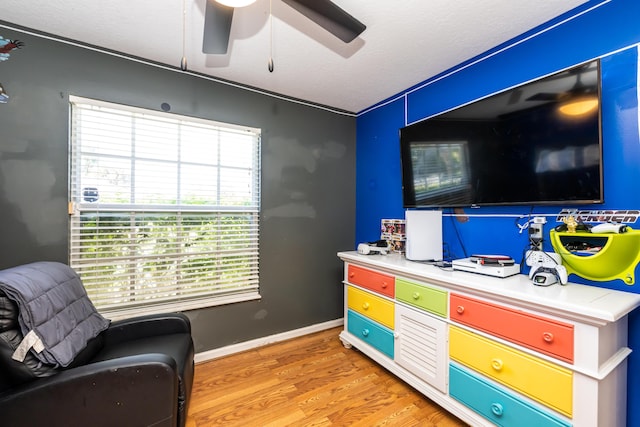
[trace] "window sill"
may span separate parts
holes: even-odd
[[[251,292],[238,295],[231,295],[222,297],[218,296],[209,298],[186,301],[179,301],[162,303],[143,307],[135,307],[119,309],[105,310],[100,310],[100,314],[113,321],[144,315],[172,312],[179,312],[211,307],[261,299],[259,292]]]

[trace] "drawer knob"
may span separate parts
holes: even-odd
[[[367,329],[363,329],[362,331],[362,335],[365,337],[367,337],[369,335],[370,331]]]
[[[495,415],[499,417],[503,415],[503,407],[501,404],[497,403],[492,403],[491,406],[491,412]]]
[[[458,307],[457,305],[456,312],[459,314],[463,314],[465,310],[464,306],[460,305]]]
[[[500,359],[499,359],[495,358],[497,359],[492,359],[491,364],[492,368],[496,371],[501,371],[503,367],[503,361]]]
[[[553,342],[554,338],[554,337],[553,333],[547,332],[545,332],[541,335],[543,335],[543,340],[548,343],[549,343]]]
[[[383,281],[381,287],[384,289],[386,289],[388,286],[387,282],[385,281]]]
[[[412,296],[414,300],[418,300],[420,297],[420,293],[418,292],[414,292]]]
[[[349,278],[351,278],[355,277],[355,273],[351,272],[349,275]]]
[[[366,303],[363,303],[362,307],[364,310],[368,310],[370,308],[370,304],[368,302],[364,302]]]

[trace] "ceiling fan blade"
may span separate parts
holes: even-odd
[[[554,101],[560,98],[562,94],[554,93],[548,93],[542,92],[531,96],[526,99],[526,101]]]
[[[350,42],[363,32],[366,28],[366,26],[342,9],[329,0],[282,0],[287,4],[346,43]]]
[[[511,93],[507,102],[507,105],[511,105],[515,104],[519,102],[522,96],[522,90],[520,89],[516,89],[511,92]]]
[[[203,53],[210,54],[226,54],[228,49],[232,21],[234,8],[225,6],[211,0],[207,0],[206,3],[204,27],[203,46]]]

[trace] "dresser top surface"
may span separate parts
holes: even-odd
[[[640,294],[631,293],[572,283],[565,285],[556,284],[545,287],[535,286],[526,275],[520,274],[505,278],[500,278],[474,273],[442,268],[433,265],[407,260],[402,254],[374,255],[362,255],[354,251],[338,253],[338,257],[348,263],[372,268],[411,279],[424,281],[451,290],[502,301],[524,307],[546,312],[564,317],[568,316],[583,321],[598,323],[615,322],[640,305]]]

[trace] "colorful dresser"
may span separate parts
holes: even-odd
[[[631,351],[627,346],[627,314],[640,305],[640,295],[569,283],[565,286],[535,287],[524,274],[503,279],[472,273],[445,270],[434,266],[408,261],[402,255],[361,255],[356,252],[342,252],[337,255],[344,261],[345,309],[345,326],[340,338],[346,347],[355,347],[460,419],[474,426],[529,426],[624,427],[626,423],[626,398],[627,358]]]

